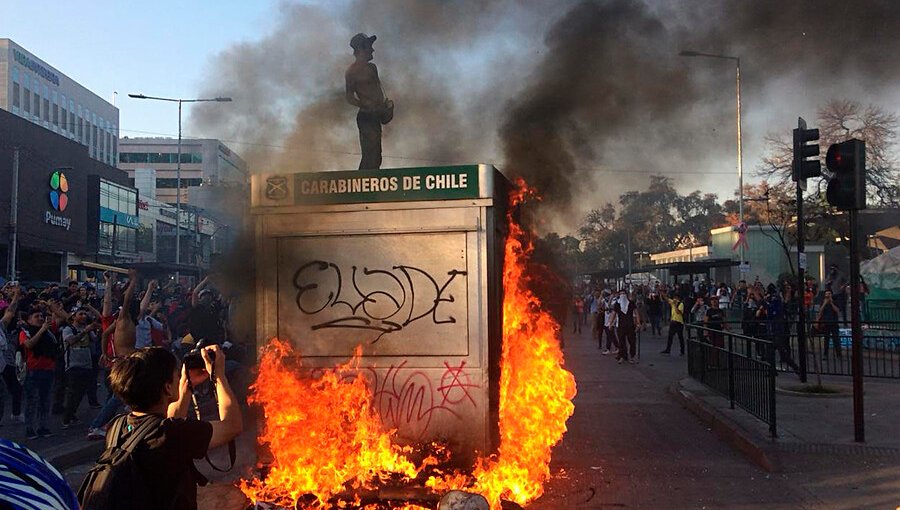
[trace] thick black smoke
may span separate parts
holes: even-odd
[[[359,159],[353,108],[343,101],[343,72],[352,60],[348,39],[358,31],[378,34],[375,57],[388,95],[397,102],[396,116],[385,132],[385,168],[446,163],[495,162],[509,175],[521,175],[541,189],[546,203],[569,220],[628,189],[645,186],[648,173],[669,174],[681,185],[712,191],[734,189],[734,62],[677,56],[681,49],[740,56],[743,71],[745,127],[745,175],[751,175],[760,155],[762,137],[775,127],[787,131],[800,113],[814,118],[816,107],[837,96],[875,103],[896,93],[900,69],[900,2],[890,1],[753,0],[658,2],[615,0],[564,2],[428,0],[358,1],[333,2],[322,8],[283,2],[275,29],[258,41],[238,44],[214,58],[204,94],[231,95],[236,101],[229,108],[195,107],[191,126],[205,134],[232,141],[256,171],[299,171],[355,168]]]

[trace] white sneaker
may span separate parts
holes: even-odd
[[[605,356],[610,354],[610,350],[608,349],[604,349],[601,354]]]
[[[616,355],[617,353],[618,355],[619,350],[620,349],[616,348],[611,351],[610,350],[610,354]]]
[[[639,359],[636,355],[635,357],[631,358],[630,363],[633,364],[637,364],[639,363]]]
[[[15,423],[24,423],[24,418],[22,414],[18,414],[18,415],[13,414],[12,416],[11,414],[11,421]]]
[[[107,434],[105,430],[97,428],[90,428],[88,432],[87,439],[93,440],[97,440],[104,439]]]

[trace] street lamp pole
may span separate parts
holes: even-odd
[[[741,79],[740,58],[735,56],[712,54],[686,50],[679,52],[679,56],[688,57],[701,57],[730,60],[736,62],[736,123],[737,127],[736,131],[737,135],[737,169],[739,184],[739,222],[744,223],[743,192],[742,146],[742,116],[741,93]],[[744,247],[742,243],[740,246],[740,261],[742,267],[744,263]]]
[[[181,196],[182,192],[181,185],[181,165],[182,143],[182,107],[183,103],[209,102],[231,102],[233,98],[227,97],[205,98],[190,99],[147,96],[143,94],[128,94],[130,98],[175,102],[178,104],[178,129],[177,150],[176,173],[176,235],[175,239],[176,243],[175,247],[176,281],[180,275],[179,267],[181,262],[180,247],[180,230]]]

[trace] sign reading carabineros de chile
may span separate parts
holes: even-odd
[[[383,202],[429,200],[447,200],[477,198],[479,194],[478,165],[408,168],[368,171],[350,171],[303,173],[294,174],[294,195],[296,204],[321,204]]]

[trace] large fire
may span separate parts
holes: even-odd
[[[253,502],[266,501],[290,508],[304,501],[317,508],[330,508],[334,496],[358,489],[372,489],[380,483],[411,481],[437,461],[429,456],[418,467],[410,460],[411,448],[397,446],[393,441],[395,431],[387,431],[372,404],[372,397],[364,376],[358,370],[360,350],[347,364],[311,377],[299,369],[300,357],[285,343],[275,340],[264,352],[250,402],[261,405],[265,413],[265,429],[258,440],[272,452],[273,460],[265,478],[241,482],[241,489]],[[429,475],[426,485],[437,492],[461,489],[482,494],[496,510],[503,499],[526,505],[542,495],[544,482],[550,477],[551,449],[565,434],[567,420],[574,411],[575,379],[565,367],[559,340],[560,327],[529,288],[526,268],[532,249],[529,234],[508,214],[509,234],[505,245],[503,323],[499,408],[500,443],[497,454],[479,459],[472,472]],[[532,193],[522,180],[510,197],[510,212]],[[346,498],[336,506],[346,506]]]
[[[259,374],[248,401],[262,406],[265,412],[265,429],[259,439],[275,456],[265,480],[242,481],[241,490],[253,501],[265,501],[292,508],[305,494],[313,495],[321,506],[326,506],[331,497],[345,489],[347,483],[356,488],[368,485],[377,479],[385,479],[396,473],[409,479],[417,475],[417,469],[404,455],[404,449],[392,443],[390,433],[385,432],[380,419],[371,406],[371,394],[363,375],[356,371],[360,354],[359,348],[351,361],[332,371],[324,371],[319,378],[302,376],[298,366],[290,367],[291,362],[298,362],[289,344],[273,339],[260,361]]]

